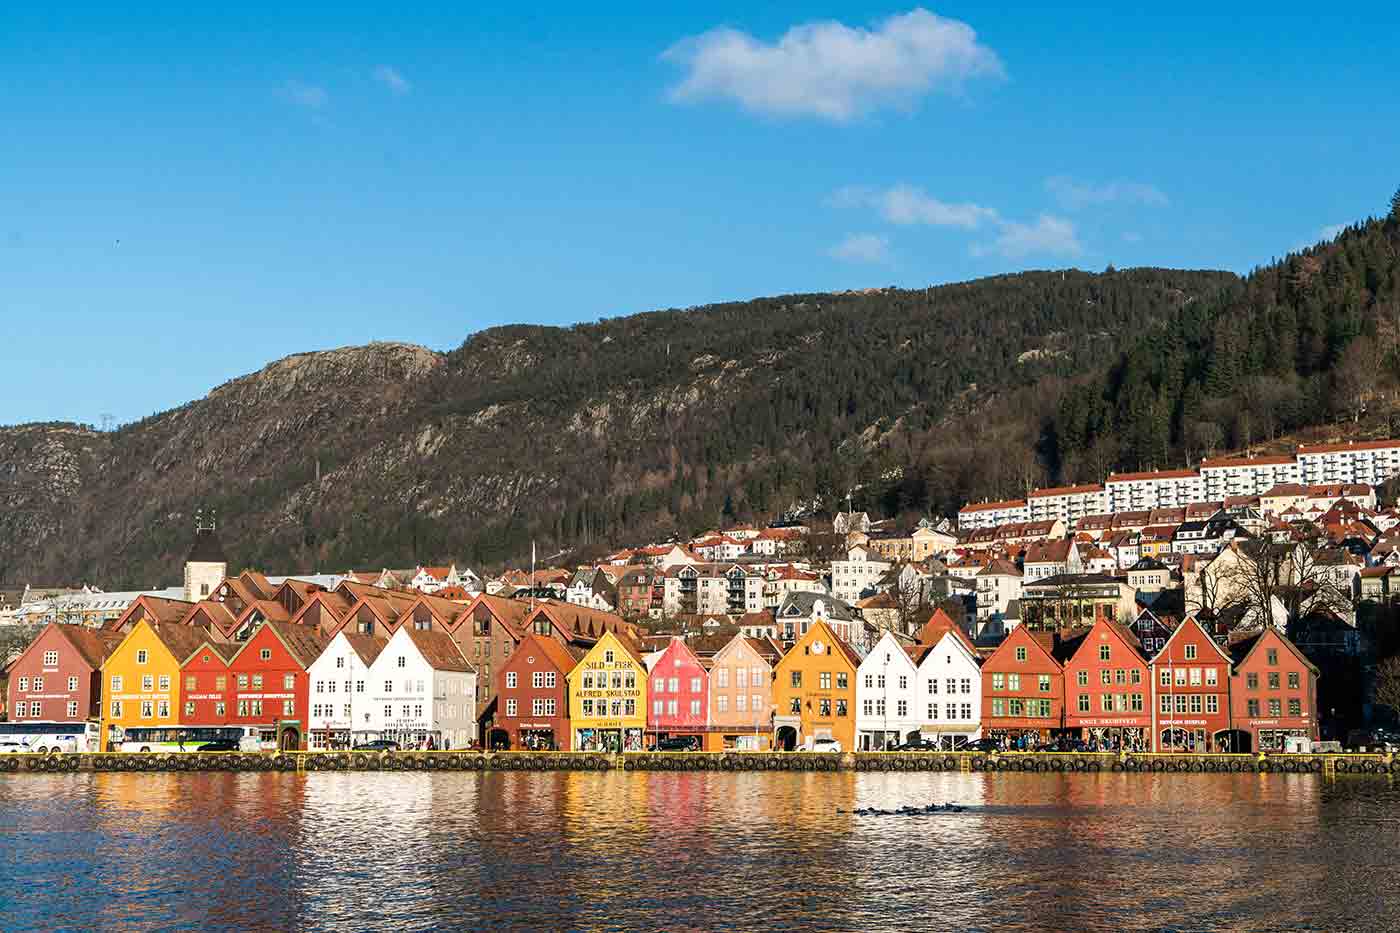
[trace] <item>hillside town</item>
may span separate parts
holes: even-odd
[[[457,564],[280,576],[229,568],[213,521],[198,520],[180,586],[136,592],[28,587],[0,592],[0,620],[39,633],[5,662],[1,695],[8,722],[97,720],[105,737],[139,729],[247,728],[265,747],[339,749],[381,740],[402,747],[547,749],[580,751],[961,748],[980,742],[1006,748],[1064,747],[1156,751],[1279,751],[1291,743],[1343,738],[1387,712],[1375,702],[1378,662],[1395,652],[1393,602],[1400,575],[1400,509],[1380,507],[1375,487],[1400,473],[1400,441],[1299,448],[1296,458],[1206,459],[1198,470],[1111,475],[1103,485],[1034,490],[1023,500],[969,503],[952,522],[926,517],[905,528],[858,511],[840,511],[826,523],[727,527],[684,540],[626,547],[593,564],[481,574]]]

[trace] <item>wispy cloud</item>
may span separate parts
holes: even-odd
[[[908,185],[897,185],[887,189],[853,186],[840,189],[827,199],[828,206],[840,208],[866,208],[874,211],[886,222],[901,226],[925,226],[949,228],[967,231],[993,230],[997,234],[992,241],[975,244],[969,248],[975,256],[998,254],[1008,258],[1019,258],[1033,254],[1074,256],[1084,252],[1074,224],[1068,219],[1043,213],[1031,224],[1008,219],[998,209],[969,202],[950,202],[929,195],[923,189]]]
[[[379,65],[373,70],[373,78],[385,86],[396,95],[406,95],[412,88],[412,84],[396,69],[388,65]]]
[[[918,8],[876,23],[872,28],[853,28],[833,20],[793,26],[773,44],[725,26],[679,41],[661,56],[685,69],[685,77],[670,93],[675,101],[730,99],[752,113],[783,116],[811,116],[842,123],[885,106],[906,107],[928,92],[959,89],[970,78],[1003,76],[1004,70],[997,53],[979,42],[975,32],[968,24]]]
[[[1343,231],[1347,229],[1348,224],[1334,224],[1323,227],[1319,232],[1320,239],[1329,242],[1336,239]]]
[[[889,244],[888,238],[870,233],[849,234],[838,244],[827,251],[829,256],[842,261],[869,264],[887,264],[890,259],[888,248]]]
[[[1001,221],[999,234],[991,244],[977,244],[972,250],[974,255],[985,255],[995,253],[1007,258],[1018,259],[1029,255],[1078,256],[1084,251],[1078,239],[1074,224],[1066,219],[1042,213],[1033,224],[1009,221]]]
[[[289,80],[283,85],[283,93],[296,104],[311,109],[321,109],[328,101],[328,94],[324,88],[314,85],[294,80]]]
[[[1045,182],[1046,190],[1054,196],[1064,209],[1076,210],[1113,203],[1119,203],[1149,206],[1166,206],[1169,202],[1168,196],[1153,185],[1139,182],[1119,181],[1097,184],[1080,182],[1065,176],[1054,176]]]
[[[907,185],[897,185],[885,190],[879,190],[856,186],[839,189],[829,200],[830,205],[838,207],[869,207],[877,211],[885,221],[902,226],[917,225],[944,226],[973,230],[988,222],[995,222],[998,217],[996,210],[971,203],[950,203],[930,196],[920,188]]]

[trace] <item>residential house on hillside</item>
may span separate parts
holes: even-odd
[[[1033,544],[1027,549],[1023,562],[1023,576],[1025,583],[1066,574],[1076,574],[1084,570],[1077,543],[1072,539],[1059,540]]]
[[[1010,602],[1020,599],[1023,581],[1022,572],[1012,563],[1003,559],[995,559],[978,573],[976,580],[976,615],[978,631],[994,629],[999,633],[1006,631],[1005,621]]]
[[[873,588],[876,583],[892,566],[890,562],[873,559],[871,551],[863,547],[854,547],[849,549],[844,560],[831,561],[832,576],[831,591],[834,596],[848,603],[854,603],[869,589]]]
[[[1022,625],[1038,632],[1050,632],[1065,628],[1088,628],[1101,619],[1128,622],[1136,616],[1136,593],[1124,579],[1101,574],[1065,574],[1024,583],[1020,599]]]
[[[850,639],[858,635],[858,619],[853,607],[836,598],[809,593],[798,592],[787,595],[774,616],[778,628],[777,638],[787,650],[797,643],[818,622],[822,622],[846,644],[850,645]]]
[[[572,578],[567,591],[566,599],[569,603],[605,611],[613,611],[618,605],[618,590],[615,584],[602,569],[585,568],[577,571]]]

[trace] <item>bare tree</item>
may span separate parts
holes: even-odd
[[[888,592],[895,602],[895,609],[898,615],[898,629],[901,634],[912,634],[930,616],[928,593],[923,581],[917,573],[904,573],[904,566],[897,566],[894,571],[893,585]]]
[[[1380,662],[1377,668],[1375,686],[1375,700],[1378,704],[1386,706],[1400,716],[1400,656],[1392,656]]]
[[[1376,341],[1367,336],[1358,336],[1348,344],[1335,369],[1335,383],[1339,401],[1345,404],[1345,409],[1354,423],[1358,421],[1375,395],[1383,357],[1381,349]]]
[[[1338,558],[1335,549],[1325,549],[1310,541],[1277,544],[1267,541],[1252,541],[1237,546],[1239,559],[1219,572],[1220,579],[1215,580],[1217,611],[1238,607],[1243,609],[1247,620],[1259,627],[1274,623],[1275,606],[1283,608],[1286,623],[1291,623],[1314,611],[1328,611],[1347,616],[1353,608],[1351,594],[1343,591],[1335,579]]]

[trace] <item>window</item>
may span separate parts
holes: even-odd
[[[965,721],[972,721],[972,707],[970,703],[962,703],[960,706],[960,718]],[[949,707],[951,715],[951,703]]]
[[[1189,670],[1186,668],[1177,668],[1175,671],[1175,684],[1178,686],[1183,686],[1187,685],[1187,681]]]
[[[727,688],[729,684],[729,669],[722,667],[716,671],[717,685],[722,688]],[[742,676],[745,672],[744,668],[737,669],[736,676]]]
[[[222,701],[217,701],[215,704],[215,715],[218,717],[224,717],[226,714],[226,704]]]
[[[121,700],[112,700],[110,706],[111,710],[110,714],[112,718],[117,719],[121,718],[123,714],[123,705]]]
[[[263,685],[263,676],[260,674],[253,674],[251,677],[251,684],[253,689],[262,689]]]
[[[239,699],[237,706],[237,715],[241,717],[249,715],[249,703],[247,700]]]
[[[144,664],[148,663],[149,655],[147,649],[139,649],[136,653],[136,662],[139,664]]]
[[[1186,644],[1184,647],[1184,656],[1186,660],[1195,660],[1197,656],[1196,645],[1192,644]]]
[[[1141,669],[1134,668],[1130,672],[1130,681],[1132,685],[1141,685],[1143,678]]]
[[[58,652],[55,650],[45,651],[43,658],[43,665],[46,667],[53,667],[58,665]]]
[[[1079,713],[1086,713],[1090,712],[1090,699],[1088,694],[1079,694],[1077,700],[1077,708]]]
[[[1268,688],[1272,691],[1280,690],[1280,676],[1278,672],[1269,672],[1268,677]]]
[[[680,684],[679,678],[673,677],[668,679],[668,691],[672,693],[678,693],[680,688],[679,684]],[[620,686],[620,674],[614,677],[615,681],[617,681],[614,686]]]
[[[831,672],[819,672],[819,688],[825,690],[831,690]]]
[[[819,701],[819,715],[822,717],[830,717],[832,713],[831,699],[824,698]]]
[[[1297,672],[1289,672],[1287,676],[1288,689],[1300,689],[1300,674]]]
[[[248,687],[249,681],[247,674],[237,674],[237,688],[244,689]]]
[[[1167,687],[1171,685],[1171,669],[1164,667],[1159,670],[1159,680],[1160,686]]]
[[[29,689],[29,677],[18,677],[17,689],[26,693]],[[120,677],[114,675],[113,680],[114,688],[120,689]]]
[[[1189,696],[1189,711],[1197,715],[1203,711],[1202,697],[1196,693]]]
[[[340,669],[344,668],[345,664],[345,657],[336,657],[336,668]]]
[[[992,716],[1005,716],[1005,711],[1006,701],[1001,698],[994,698],[992,701]]]
[[[792,688],[802,688],[802,675],[801,671],[793,670],[790,675],[790,683]]]
[[[1014,717],[1025,715],[1024,708],[1024,700],[1017,698],[1011,698],[1008,702],[1008,707],[1009,715]]]
[[[227,688],[227,675],[217,675],[215,679],[215,688],[218,690],[223,690]]]
[[[66,715],[70,720],[76,718],[78,714],[78,705],[77,701],[68,701],[66,705]]]
[[[140,716],[144,719],[149,719],[154,717],[154,702],[147,700],[145,701],[141,701],[140,710]]]
[[[935,678],[931,678],[928,682],[928,693],[931,695],[937,695],[938,691],[938,680]],[[869,678],[867,674],[867,681],[866,686],[870,687]]]
[[[1088,685],[1088,674],[1087,670],[1080,669],[1076,675],[1076,681],[1078,686],[1083,687]]]
[[[1251,672],[1246,674],[1246,684],[1248,689],[1253,690],[1258,688],[1259,684],[1258,674],[1254,672]]]
[[[1050,692],[1051,686],[1051,679],[1050,675],[1043,674],[1038,676],[1038,686],[1039,692],[1046,693]]]
[[[1217,669],[1212,667],[1205,670],[1205,684],[1208,686],[1216,686],[1218,682],[1218,674]]]
[[[515,689],[517,686],[517,673],[513,671],[506,673],[506,685],[507,689]]]
[[[586,699],[582,701],[582,716],[592,716],[594,707],[592,699]]]
[[[724,694],[718,694],[716,700],[717,711],[721,713],[726,713],[728,705],[728,696]],[[736,708],[738,708],[738,702],[743,700],[742,694],[736,698]]]
[[[653,679],[652,687],[653,693],[660,693],[665,692],[665,679],[660,677]]]
[[[660,699],[653,700],[653,715],[658,716],[662,715],[664,711],[664,701]]]
[[[406,656],[401,655],[396,658],[397,668],[406,668]]]
[[[801,702],[799,698],[793,697],[790,702],[790,713],[794,715],[800,714],[801,710]]]
[[[1024,647],[1017,647],[1015,650],[1015,657],[1017,662],[1025,662],[1027,659],[1027,649]]]
[[[532,715],[538,717],[544,715],[544,702],[542,698],[534,698],[532,702]]]
[[[1005,675],[1002,673],[992,673],[992,690],[1005,690]]]
[[[693,717],[699,717],[701,709],[701,704],[699,700],[692,700],[690,703],[690,715]]]
[[[251,701],[250,706],[250,715],[255,716],[262,716],[263,712],[262,699],[256,699]]]
[[[1296,717],[1302,715],[1301,702],[1300,698],[1291,698],[1288,700],[1289,708],[1289,715]]]
[[[1008,690],[1013,691],[1018,691],[1021,689],[1020,678],[1020,674],[1009,674],[1007,678]]]
[[[692,693],[696,693],[700,692],[702,688],[701,683],[701,678],[691,678],[690,683],[690,690]]]
[[[386,680],[384,683],[384,693],[393,693],[393,682],[390,680]]]
[[[1159,698],[1159,711],[1164,714],[1170,714],[1172,711],[1172,699],[1170,695],[1161,695]]]
[[[836,699],[836,713],[837,717],[847,717],[847,701],[844,699]]]
[[[1202,668],[1189,668],[1189,682],[1191,686],[1199,686],[1202,682]]]
[[[1212,694],[1205,697],[1205,711],[1209,714],[1216,714],[1219,710],[1219,700],[1217,695]]]
[[[147,674],[149,675],[142,675],[141,684],[141,688],[145,693],[154,690],[154,676]]]
[[[1271,666],[1276,666],[1278,663],[1278,654],[1277,649],[1272,648],[1267,650],[1267,663]]]
[[[1280,699],[1272,698],[1269,701],[1269,715],[1272,717],[1277,717],[1281,715],[1282,708]]]
[[[1107,644],[1103,644],[1099,646],[1099,657],[1100,661],[1109,661],[1111,656],[1111,647]]]
[[[1112,684],[1112,672],[1108,669],[1101,669],[1101,684],[1106,686]]]
[[[1142,712],[1144,709],[1144,696],[1140,693],[1135,693],[1131,695],[1131,711],[1136,712]]]
[[[288,717],[293,716],[295,713],[293,700],[284,700],[282,712],[283,716]]]
[[[901,675],[898,681],[898,685],[900,690],[906,690],[908,681],[906,676]]]
[[[610,664],[614,663],[614,651],[611,650],[607,650],[604,657],[605,663]]]
[[[666,711],[667,715],[672,716],[678,715],[678,701],[674,699],[666,700]]]
[[[293,690],[295,683],[295,676],[289,673],[283,675],[283,690]],[[347,693],[348,691],[348,683],[347,685]]]
[[[964,678],[960,680],[961,688],[961,693],[966,695],[971,693],[972,687],[972,682],[971,678]]]
[[[264,648],[260,649],[259,656],[260,660],[265,661],[271,661],[271,650],[268,648]]]
[[[840,690],[844,690],[848,688],[848,674],[844,672],[837,672],[836,677],[836,689]]]
[[[557,673],[554,671],[546,671],[544,678],[544,685],[546,689],[556,688],[557,684]]]
[[[516,717],[518,710],[518,701],[513,698],[506,700],[506,715],[509,717]]]

